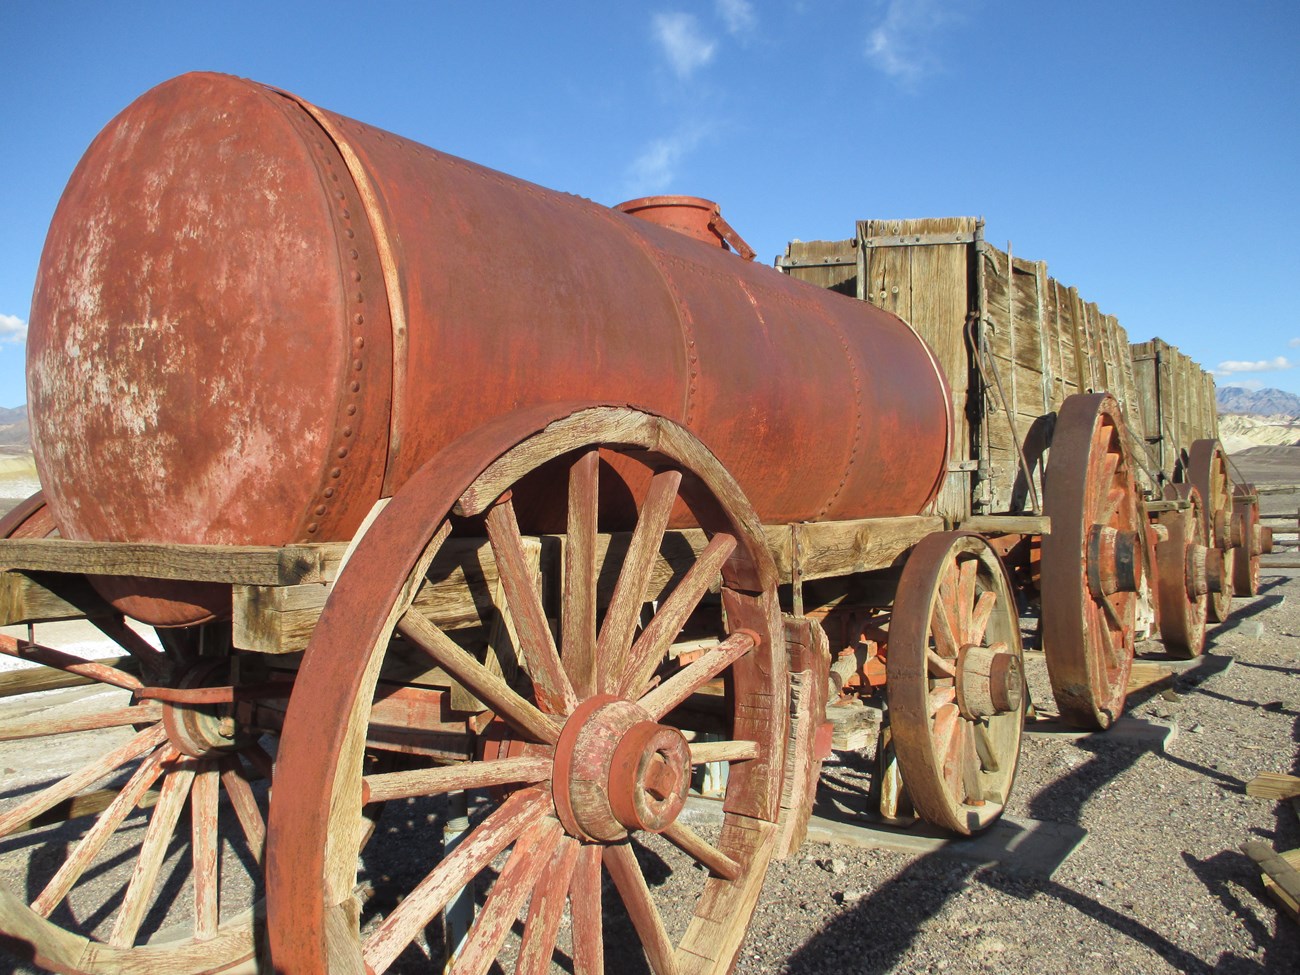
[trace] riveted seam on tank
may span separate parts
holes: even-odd
[[[863,437],[863,390],[861,377],[856,360],[842,329],[823,312],[819,312],[819,316],[832,329],[842,348],[845,362],[848,364],[853,382],[854,394],[855,418],[850,456],[837,487],[825,505],[818,513],[815,520],[823,519],[837,502],[856,464]]]
[[[373,304],[362,287],[365,278],[358,267],[362,253],[356,247],[342,241],[338,250],[340,279],[345,293],[355,298],[355,306],[345,310],[349,347],[348,371],[354,378],[344,387],[346,391],[332,425],[335,436],[328,455],[330,464],[324,471],[308,509],[311,517],[298,541],[314,541],[333,508],[332,503],[338,494],[337,486],[353,465],[348,463],[354,421],[346,421],[343,417],[356,417],[360,409],[364,384],[357,376],[364,374],[367,363],[364,357],[365,341],[364,327]],[[304,108],[305,116],[296,112],[287,113],[317,160],[321,183],[345,242],[356,240],[353,209],[365,216],[365,207],[359,197],[352,199],[357,188],[343,159],[345,179],[339,175],[331,149],[339,150],[326,129]],[[292,95],[281,93],[296,106],[303,108],[303,103]],[[349,282],[355,287],[355,292],[347,286]]]
[[[635,246],[652,259],[672,299],[682,331],[688,365],[688,383],[683,412],[682,424],[689,428],[694,418],[694,410],[699,378],[699,359],[693,318],[688,305],[667,268],[672,259],[667,257],[658,249],[653,247],[640,235],[635,233],[615,210],[593,204],[594,212],[599,212],[608,222],[633,241]]]
[[[338,153],[350,178],[351,187],[356,193],[362,219],[378,259],[380,280],[391,331],[391,392],[388,422],[388,442],[384,460],[382,492],[389,496],[394,489],[391,479],[396,476],[404,435],[403,407],[409,366],[405,290],[381,192],[371,181],[359,150],[345,139],[349,124],[354,134],[363,135],[371,131],[379,143],[387,145],[391,141],[400,147],[406,140],[355,121],[333,115],[294,95],[285,93],[314,121]],[[345,238],[355,239],[355,231],[350,225],[344,228]],[[364,294],[357,292],[357,303],[364,303]],[[356,393],[358,384],[355,379],[349,388]],[[348,221],[352,215],[344,209]]]

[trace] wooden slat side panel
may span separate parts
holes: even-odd
[[[787,274],[795,278],[825,289],[856,297],[858,292],[857,243],[855,239],[834,241],[793,241],[788,244],[780,263]]]
[[[951,467],[973,458],[972,431],[967,414],[971,361],[965,335],[965,323],[974,303],[970,287],[970,259],[972,244],[950,244],[865,248],[864,255],[867,300],[901,316],[930,344],[950,384],[954,406]],[[884,236],[925,235],[952,232],[973,233],[977,224],[971,217],[917,220],[863,221],[858,224],[859,239]],[[970,473],[959,471],[950,473],[933,507],[935,513],[956,522],[970,515]]]

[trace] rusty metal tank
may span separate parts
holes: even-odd
[[[392,494],[437,451],[496,416],[536,404],[573,401],[626,403],[668,416],[693,430],[737,478],[766,522],[916,514],[931,500],[944,474],[950,425],[947,386],[924,342],[902,321],[869,305],[799,283],[722,248],[574,196],[550,191],[329,112],[283,91],[224,75],[190,73],[149,91],[108,124],[79,163],[55,213],[39,268],[28,338],[28,383],[35,458],[52,511],[64,537],[108,541],[276,545],[349,539],[376,499]],[[149,622],[175,626],[221,614],[227,595],[204,587],[158,589],[124,579],[108,593],[128,612]]]

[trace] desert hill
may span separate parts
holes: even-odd
[[[15,408],[0,408],[0,453],[18,453],[30,451],[30,435],[28,422],[27,407],[25,405]]]
[[[1249,390],[1242,387],[1224,386],[1217,389],[1216,400],[1220,414],[1251,414],[1270,418],[1278,416],[1300,417],[1300,396],[1273,388],[1257,390]]]

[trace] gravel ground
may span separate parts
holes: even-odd
[[[1280,914],[1264,893],[1258,873],[1237,844],[1262,838],[1281,851],[1300,846],[1300,827],[1291,805],[1247,797],[1244,784],[1261,771],[1295,772],[1300,708],[1300,579],[1267,577],[1261,596],[1238,603],[1231,621],[1212,630],[1209,652],[1233,660],[1225,672],[1179,676],[1171,692],[1144,692],[1131,697],[1129,715],[1176,725],[1178,731],[1164,753],[1097,735],[1075,740],[1027,734],[1008,816],[1082,826],[1088,837],[1047,880],[961,860],[960,845],[921,857],[810,844],[794,859],[773,865],[737,972],[809,973],[968,972],[1262,973],[1300,971],[1300,926]]]
[[[1261,771],[1297,773],[1300,707],[1300,578],[1266,573],[1261,596],[1235,603],[1231,621],[1210,630],[1208,664],[1175,678],[1172,689],[1143,691],[1130,697],[1130,715],[1177,728],[1164,751],[1111,736],[1026,735],[1009,817],[1082,828],[1087,839],[1054,869],[975,865],[963,857],[962,843],[923,855],[810,843],[789,860],[772,864],[736,973],[1004,972],[1009,973],[1288,973],[1300,971],[1300,926],[1279,912],[1238,843],[1262,838],[1281,851],[1300,847],[1300,824],[1291,804],[1246,797],[1244,784]],[[377,877],[387,872],[415,846],[427,847],[442,811],[386,815],[378,843],[367,849],[367,871]],[[678,861],[674,850],[653,845],[642,858],[647,876],[672,928],[678,906],[688,911],[698,872]],[[606,942],[628,951],[610,970],[644,971],[632,932],[609,929]],[[866,764],[848,755],[827,770],[826,788],[861,777]],[[1039,711],[1051,714],[1050,696],[1044,694],[1041,657],[1027,662]],[[4,795],[13,795],[15,761],[7,745]],[[0,971],[35,972],[0,954]],[[1269,502],[1279,510],[1295,510],[1296,495]],[[1159,657],[1158,644],[1143,644],[1139,651]],[[429,970],[418,961],[400,970]]]

